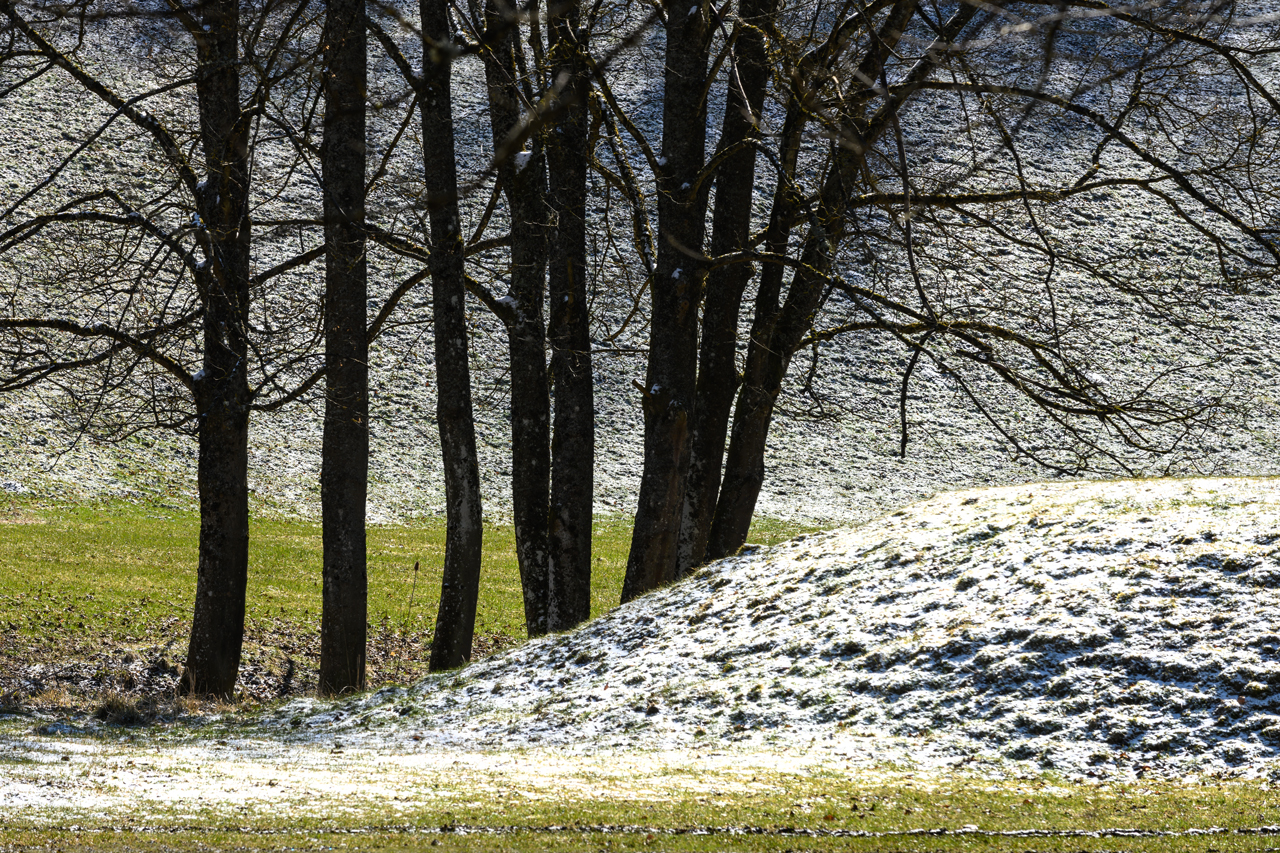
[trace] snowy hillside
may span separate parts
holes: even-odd
[[[441,746],[474,749],[561,745],[572,750],[721,748],[729,742],[769,750],[826,741],[855,764],[1005,774],[1044,769],[1071,777],[1213,774],[1256,776],[1273,773],[1280,730],[1280,491],[1273,480],[1198,479],[1020,486],[946,494],[854,529],[807,537],[719,562],[686,581],[627,605],[575,632],[540,640],[459,671],[341,706],[302,699],[282,709],[271,724],[298,736],[401,751]]]

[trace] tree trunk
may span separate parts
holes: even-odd
[[[198,488],[201,518],[196,593],[188,652],[179,688],[183,694],[210,695],[229,700],[234,692],[242,648],[248,567],[248,499],[247,474],[248,414],[243,372],[225,373],[225,365],[212,366],[206,357],[206,377],[197,404],[200,411],[198,473]]]
[[[845,168],[831,168],[820,196],[819,220],[822,227],[808,233],[801,256],[801,269],[815,271],[795,274],[782,310],[768,313],[766,304],[760,304],[747,358],[747,369],[734,414],[734,425],[725,464],[725,474],[708,543],[708,559],[718,559],[736,552],[745,542],[764,477],[764,455],[773,411],[790,361],[820,305],[824,289],[823,274],[830,269],[834,250],[844,235],[844,205],[850,188],[845,179],[854,171],[853,154],[841,149],[836,156]],[[774,265],[773,274],[762,277],[762,290],[776,304],[776,289],[771,282],[781,278],[781,268]]]
[[[512,491],[517,553],[521,574],[527,631],[530,637],[540,636],[552,630],[549,612],[551,589],[548,527],[550,475],[550,406],[545,345],[545,331],[541,304],[544,286],[545,254],[540,252],[541,262],[524,259],[527,267],[522,273],[513,272],[512,290],[517,302],[517,319],[508,329],[511,370],[512,468]],[[519,264],[525,252],[516,250],[513,239],[513,264]]]
[[[548,615],[550,592],[550,555],[548,535],[550,496],[550,407],[545,349],[546,339],[543,309],[547,257],[544,159],[535,142],[534,150],[498,163],[498,173],[511,213],[511,287],[508,296],[514,303],[509,317],[502,317],[507,330],[511,381],[512,458],[512,495],[517,557],[521,576],[527,633],[532,638],[552,630]],[[484,54],[491,124],[496,151],[518,125],[522,114],[515,51],[520,50],[518,25],[504,20],[494,0],[486,5],[486,26],[491,29],[507,24],[511,28]]]
[[[692,7],[670,0],[666,5],[667,27],[662,153],[657,177],[660,238],[655,276],[651,286],[651,332],[646,382],[642,392],[645,421],[645,454],[635,524],[622,595],[624,602],[674,579],[677,565],[677,549],[687,472],[690,422],[695,405],[698,305],[703,272],[690,253],[702,252],[705,195],[696,184],[705,159],[706,104],[703,95],[708,63],[708,15],[716,12],[702,4]]]
[[[364,240],[366,43],[363,0],[329,0],[324,31],[324,137],[321,151],[326,254],[325,324],[327,369],[321,480],[323,539],[323,589],[319,685],[321,694],[332,695],[364,689],[367,626],[366,509],[368,467],[368,348],[366,330],[367,271]]]
[[[559,96],[564,109],[548,138],[549,198],[555,220],[549,269],[551,368],[555,402],[550,515],[551,593],[548,604],[550,631],[566,630],[590,617],[590,599],[594,448],[594,395],[587,296],[586,201],[589,72],[582,58],[586,33],[580,27],[578,2],[564,4],[550,20],[551,46],[550,57],[553,79],[564,83]]]
[[[201,519],[196,597],[186,667],[179,686],[182,693],[231,697],[236,682],[243,638],[248,562],[247,444],[250,394],[247,383],[250,232],[248,213],[248,122],[241,121],[238,63],[239,18],[236,0],[211,0],[202,7],[204,32],[197,40],[197,91],[202,146],[208,174],[196,199],[198,239],[211,264],[196,277],[205,310],[203,368],[197,375],[196,401],[199,419],[198,485]]]
[[[717,559],[736,552],[745,543],[764,476],[764,456],[773,410],[789,363],[821,303],[825,278],[847,228],[844,210],[860,171],[859,154],[846,145],[833,145],[833,163],[827,174],[818,198],[817,221],[806,235],[799,264],[782,309],[776,309],[783,269],[777,264],[765,267],[747,358],[747,366],[734,415],[734,424],[725,465],[725,474],[709,538],[707,558]],[[897,0],[856,70],[857,80],[877,80],[918,6],[918,0]],[[775,197],[774,211],[766,241],[767,250],[776,254],[785,253],[789,229],[781,224],[793,219],[794,202],[780,191]],[[788,109],[788,125],[799,129],[804,111],[795,92]],[[785,139],[798,139],[798,134],[784,126],[784,163],[794,168],[794,145],[786,146]],[[963,9],[949,20],[949,26],[961,27],[973,12]],[[864,122],[858,129],[865,146],[873,143]],[[860,106],[849,112],[859,116]]]
[[[435,48],[439,44],[453,44],[446,0],[423,0],[421,7],[424,65],[421,111],[424,160],[424,185],[428,201],[432,246],[431,271],[437,381],[437,422],[440,433],[446,490],[447,533],[441,595],[429,665],[431,672],[460,666],[470,659],[479,584],[482,537],[481,501],[469,372],[464,269],[464,244],[460,229],[451,100],[451,53]]]
[[[708,557],[714,560],[735,553],[745,542],[764,477],[764,456],[771,419],[782,382],[797,345],[818,307],[823,290],[821,280],[806,276],[802,282],[793,283],[767,352],[763,353],[758,371],[743,384],[735,410],[734,427],[725,464],[725,474],[710,538]],[[802,326],[798,335],[794,329]]]
[[[736,361],[739,316],[744,291],[752,275],[751,265],[740,263],[714,269],[708,274],[697,385],[697,402],[691,434],[689,470],[682,515],[676,575],[681,576],[704,561],[721,478],[721,469],[732,404],[740,381]],[[731,78],[719,146],[725,149],[759,135],[755,118],[760,115],[770,71],[762,28],[774,14],[777,0],[742,0],[736,50],[736,78]],[[747,148],[727,158],[717,171],[711,254],[714,258],[745,249],[748,237],[754,196],[756,151]]]
[[[735,552],[744,543],[764,475],[763,454],[774,398],[768,393],[769,378],[778,368],[769,362],[777,355],[771,344],[778,315],[783,281],[783,267],[777,264],[766,264],[761,272],[743,376],[733,414],[733,427],[724,464],[724,473],[707,542],[705,558],[713,561]],[[779,181],[765,243],[767,252],[785,254],[794,209],[785,182]],[[783,131],[784,168],[793,169],[804,122],[802,105],[793,99]]]

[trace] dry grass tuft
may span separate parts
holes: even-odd
[[[105,697],[93,713],[95,718],[107,723],[125,726],[137,726],[149,722],[154,716],[148,713],[149,708],[144,711],[143,704],[150,704],[146,700],[128,696],[112,691],[107,693]]]
[[[74,699],[70,691],[64,686],[59,684],[42,690],[29,698],[29,704],[37,708],[46,709],[60,709],[68,707],[74,703]]]

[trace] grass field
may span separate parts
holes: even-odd
[[[114,502],[91,505],[12,500],[0,509],[0,634],[6,641],[0,652],[0,671],[6,658],[43,659],[58,655],[87,656],[98,650],[165,646],[178,661],[184,653],[194,589],[199,519],[195,513],[155,505]],[[444,519],[432,518],[408,525],[370,527],[368,538],[370,653],[370,685],[412,679],[422,674],[436,613],[445,535]],[[249,659],[317,658],[321,592],[321,537],[318,523],[293,519],[254,518],[252,522],[246,635]],[[476,631],[477,656],[518,644],[525,638],[520,584],[511,526],[491,525],[486,528]],[[592,616],[600,615],[618,604],[631,532],[628,516],[603,516],[594,523]],[[752,528],[752,541],[772,544],[812,528],[765,519]]]
[[[123,832],[0,833],[0,850],[89,850],[164,853],[199,850],[242,851],[249,853],[280,850],[299,851],[491,851],[495,853],[534,853],[557,851],[826,851],[849,851],[853,853],[948,853],[952,851],[988,851],[995,853],[1160,853],[1175,851],[1190,853],[1251,853],[1279,850],[1277,838],[1253,836],[1234,837],[1081,838],[996,838],[980,836],[930,837],[799,837],[791,835],[620,832],[512,830],[494,834],[371,832],[357,834],[304,832],[257,835],[232,828],[194,833],[168,832],[152,835]]]
[[[78,816],[53,825],[26,825],[19,813],[0,833],[0,849],[188,850],[193,849],[276,850],[634,850],[717,851],[721,850],[986,851],[1005,853],[1089,851],[1256,851],[1280,848],[1280,837],[1267,823],[1280,807],[1280,793],[1252,784],[1194,787],[1123,785],[1095,789],[1036,781],[994,784],[977,781],[920,785],[908,779],[889,784],[868,784],[837,777],[806,778],[779,773],[752,779],[751,790],[697,794],[672,790],[664,797],[659,777],[651,800],[613,798],[604,785],[597,797],[539,796],[526,790],[490,790],[489,779],[459,780],[413,802],[370,804],[345,802],[329,817],[297,817],[287,807],[260,813],[192,812],[189,807],[104,820]]]

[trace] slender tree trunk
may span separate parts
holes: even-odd
[[[765,473],[764,458],[771,419],[784,376],[804,330],[808,328],[819,305],[823,289],[820,278],[807,277],[793,284],[770,344],[759,360],[759,367],[742,386],[735,411],[734,426],[725,463],[725,474],[709,542],[708,557],[715,560],[736,552],[745,542]],[[804,326],[797,335],[795,328]]]
[[[765,473],[764,458],[773,411],[790,361],[820,305],[824,289],[823,274],[830,269],[834,250],[844,235],[844,209],[855,167],[852,153],[836,153],[841,167],[831,168],[820,195],[819,218],[822,227],[808,233],[801,255],[802,269],[814,271],[795,274],[782,309],[766,313],[764,304],[760,307],[748,352],[747,369],[735,409],[733,430],[725,462],[725,474],[708,543],[708,559],[717,559],[736,552],[745,542]],[[776,300],[777,290],[771,282],[780,278],[780,268],[762,279],[766,297]]]
[[[547,134],[551,208],[555,219],[549,269],[551,368],[555,396],[550,517],[551,589],[548,609],[550,630],[565,630],[589,618],[590,599],[594,450],[594,391],[586,284],[587,274],[586,223],[589,72],[583,59],[585,30],[580,29],[578,2],[564,4],[550,20],[551,45],[550,58],[554,79],[565,83],[560,95],[564,110],[551,133]]]
[[[235,687],[242,648],[248,567],[248,501],[247,474],[248,413],[243,373],[226,372],[226,364],[209,364],[223,359],[206,359],[206,377],[197,403],[201,417],[199,428],[198,487],[201,517],[196,594],[186,663],[179,686],[181,693],[231,698]]]
[[[744,292],[753,272],[748,264],[736,264],[713,269],[708,275],[704,308],[697,388],[697,404],[691,433],[689,471],[683,507],[676,574],[682,575],[703,562],[721,480],[721,469],[730,414],[740,380],[736,362],[739,316]],[[758,135],[757,120],[761,110],[770,72],[762,27],[773,16],[777,0],[742,0],[736,50],[737,63],[732,70],[720,142],[721,148],[728,148]],[[727,158],[717,171],[711,254],[714,258],[744,249],[747,243],[754,197],[756,151],[747,148]]]
[[[833,146],[833,162],[820,191],[816,212],[817,220],[806,234],[799,265],[781,310],[776,308],[783,273],[780,265],[768,265],[763,274],[742,387],[734,413],[734,424],[725,464],[725,474],[708,542],[708,558],[717,559],[735,552],[745,543],[765,472],[764,455],[774,407],[789,363],[821,303],[825,273],[829,271],[846,229],[845,206],[860,173],[859,155],[846,145]],[[858,80],[877,80],[918,6],[918,0],[896,0],[855,72]],[[788,229],[780,224],[792,219],[795,203],[780,192],[775,198],[775,210],[765,244],[771,253],[785,253]],[[802,112],[793,93],[787,123],[799,128]],[[964,8],[950,19],[948,26],[961,27],[973,12]],[[784,161],[794,168],[794,148],[784,148]],[[865,125],[859,128],[865,146],[872,143]],[[784,140],[790,137],[784,126]]]
[[[521,577],[527,631],[530,638],[552,631],[548,614],[550,591],[550,553],[548,535],[550,496],[550,405],[545,351],[546,339],[543,309],[547,257],[545,181],[545,161],[535,142],[534,149],[499,164],[498,171],[511,214],[511,287],[508,296],[513,303],[509,316],[502,317],[507,330],[511,379],[512,461],[512,494],[517,556]],[[517,126],[522,115],[515,51],[520,50],[518,26],[508,21],[511,29],[484,55],[493,139],[497,151]],[[487,26],[492,29],[505,23],[495,0],[489,0],[486,9]]]
[[[238,65],[239,14],[236,0],[210,0],[202,9],[205,35],[197,40],[197,87],[202,143],[208,174],[197,199],[198,235],[211,264],[196,277],[205,309],[203,368],[197,376],[196,402],[199,416],[198,485],[201,519],[196,595],[186,667],[179,685],[181,692],[231,697],[236,682],[243,638],[248,562],[247,442],[250,394],[247,381],[250,233],[248,214],[248,123],[241,120]]]
[[[451,98],[451,55],[436,46],[453,44],[446,0],[423,0],[420,6],[424,47],[424,90],[421,100],[424,158],[424,184],[428,200],[432,245],[431,261],[437,380],[437,422],[440,433],[446,490],[447,533],[441,595],[429,665],[432,672],[460,666],[470,659],[479,585],[482,535],[481,503],[469,371],[464,268],[464,245],[460,227]]]
[[[645,456],[634,529],[622,595],[624,602],[674,579],[689,452],[689,429],[695,406],[698,306],[703,273],[690,253],[699,254],[703,245],[705,195],[696,184],[705,160],[706,103],[703,94],[708,64],[709,16],[715,12],[703,4],[692,6],[670,0],[666,5],[667,29],[662,152],[658,176],[659,243],[655,277],[651,285],[651,331],[648,364],[642,402],[645,418]]]
[[[513,510],[528,636],[537,637],[552,630],[549,612],[550,582],[550,551],[548,529],[550,474],[550,406],[545,344],[545,330],[541,305],[544,287],[545,254],[539,251],[540,262],[525,258],[513,243],[513,264],[527,263],[523,272],[513,272],[512,294],[517,301],[517,319],[508,328],[511,367],[512,469]]]
[[[365,529],[368,463],[368,350],[366,330],[367,271],[364,240],[366,46],[364,0],[329,0],[324,31],[324,134],[321,155],[323,174],[323,210],[327,248],[325,306],[327,384],[322,455],[321,490],[323,534],[323,599],[319,685],[321,694],[334,695],[365,688],[367,586]]]
[[[783,280],[783,267],[777,264],[766,264],[761,272],[744,371],[733,413],[733,427],[724,463],[724,473],[707,542],[705,559],[714,560],[735,552],[745,540],[764,475],[763,456],[755,454],[754,448],[764,448],[774,400],[766,390],[770,376],[776,369],[770,362],[776,354],[771,345],[775,325],[778,318]],[[786,253],[794,207],[785,182],[780,180],[775,195],[770,223],[766,231],[765,249],[772,254]],[[804,123],[804,110],[801,102],[793,97],[783,131],[783,167],[793,172]]]
[[[784,271],[781,264],[765,264],[761,271],[744,369],[733,414],[733,426],[725,459],[723,476],[707,541],[705,559],[714,560],[735,552],[745,541],[764,475],[763,453],[775,397],[769,393],[770,378],[778,369],[772,342],[781,307]],[[786,255],[794,220],[802,202],[794,197],[790,188],[795,172],[808,113],[805,80],[794,81],[781,136],[780,159],[785,175],[778,179],[764,240],[766,252],[776,255]]]

